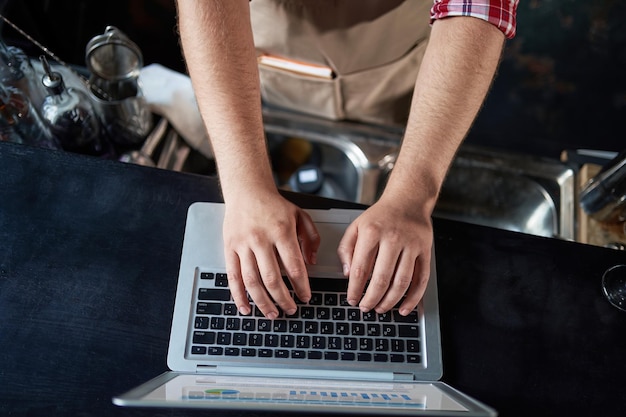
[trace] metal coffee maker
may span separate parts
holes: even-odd
[[[143,56],[138,46],[133,42],[120,30],[113,26],[107,26],[103,34],[96,36],[89,41],[86,47],[86,65],[90,72],[89,87],[89,92],[102,122],[107,138],[113,143],[124,146],[132,146],[142,143],[153,126],[152,114],[142,93],[138,78],[140,71],[143,66]]]

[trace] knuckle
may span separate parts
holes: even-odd
[[[293,267],[289,267],[286,271],[287,275],[291,278],[300,279],[305,277],[306,273],[306,269],[300,266],[291,266]]]
[[[394,278],[394,284],[400,287],[405,289],[409,287],[411,284],[413,280],[411,276],[405,275],[399,275]]]
[[[242,279],[246,288],[251,289],[255,289],[259,287],[260,285],[259,281],[256,276],[257,275],[251,274],[243,274]]]
[[[262,275],[263,277],[263,281],[267,289],[273,289],[279,287],[282,282],[282,276],[274,272],[270,272]]]
[[[373,278],[370,282],[369,286],[376,290],[386,291],[389,287],[391,280],[389,276],[385,274],[380,274]]]

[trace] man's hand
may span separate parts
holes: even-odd
[[[270,319],[276,318],[278,314],[276,304],[287,314],[295,313],[296,305],[283,281],[281,268],[284,270],[299,300],[306,303],[312,297],[305,263],[314,264],[320,241],[319,235],[311,218],[305,211],[290,203],[277,193],[271,193],[227,201],[223,230],[225,249],[226,266],[231,293],[241,314],[250,314],[250,304],[246,294],[246,290],[261,312]]]
[[[420,210],[400,202],[386,201],[381,199],[367,210],[350,225],[339,245],[338,252],[344,269],[344,273],[349,279],[347,299],[351,305],[358,305],[364,311],[374,310],[379,313],[386,312],[392,308],[407,294],[399,309],[401,315],[407,315],[415,308],[423,295],[430,275],[430,265],[433,234],[430,216],[421,215]],[[366,285],[367,289],[363,295]]]

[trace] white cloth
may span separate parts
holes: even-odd
[[[139,80],[142,92],[152,112],[166,118],[187,144],[211,160],[215,157],[202,119],[200,114],[190,78],[186,75],[177,72],[158,64],[151,64],[141,69]]]

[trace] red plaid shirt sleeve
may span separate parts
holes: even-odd
[[[504,33],[507,38],[513,38],[516,31],[516,13],[519,0],[435,0],[431,12],[431,23],[435,20],[447,17],[456,16],[470,16],[482,19],[494,25]]]

